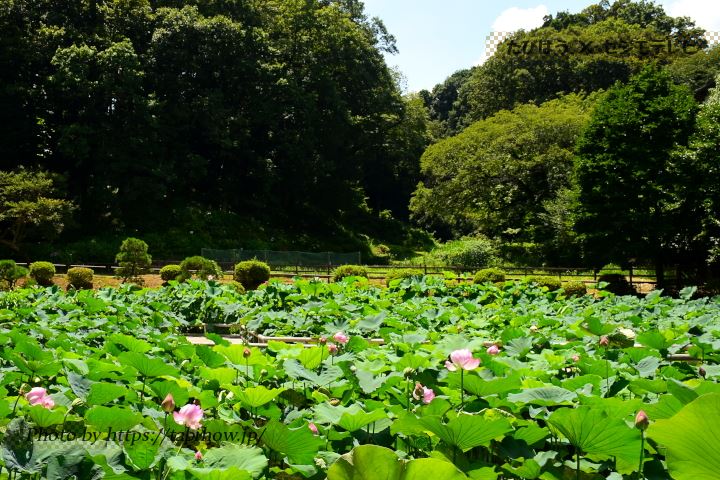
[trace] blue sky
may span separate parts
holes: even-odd
[[[388,64],[396,68],[405,75],[407,91],[415,91],[425,88],[430,89],[456,70],[481,63],[484,57],[486,38],[492,31],[513,31],[519,28],[532,28],[541,23],[544,14],[565,10],[575,12],[599,0],[516,0],[512,1],[468,0],[364,0],[367,15],[380,17],[397,40],[399,54],[386,56]],[[720,0],[664,0],[656,2],[663,5],[670,14],[690,16],[701,26],[712,31],[720,31]]]

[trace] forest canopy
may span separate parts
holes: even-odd
[[[277,247],[320,247],[316,239],[344,232],[346,225],[388,210],[394,217],[406,218],[408,198],[418,179],[418,159],[426,145],[424,113],[401,95],[396,74],[386,66],[382,53],[395,50],[394,40],[380,20],[368,18],[358,0],[175,1],[171,0],[0,0],[0,57],[4,66],[0,74],[0,170],[7,171],[23,166],[59,174],[66,178],[67,197],[78,205],[69,234],[79,238],[155,232],[160,243],[171,237],[204,236],[191,245],[167,245],[167,249],[197,249],[205,245],[275,242]],[[350,233],[339,239],[340,247],[357,247]]]

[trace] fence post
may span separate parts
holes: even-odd
[[[633,285],[633,267],[631,264],[629,267],[629,282],[632,287]]]
[[[423,259],[424,275],[427,275],[428,271],[427,270],[427,266],[426,257],[427,256],[423,255]]]

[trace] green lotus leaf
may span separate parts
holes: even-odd
[[[463,451],[467,451],[478,446],[487,446],[492,440],[501,438],[513,429],[509,421],[503,418],[490,420],[477,415],[470,415],[462,414],[447,423],[443,423],[441,417],[437,416],[424,417],[419,421],[426,429],[436,435],[446,443],[456,447]]]
[[[451,463],[433,458],[416,459],[408,461],[400,460],[393,451],[383,447],[372,445],[363,445],[354,448],[350,453],[344,455],[329,468],[327,475],[327,480],[424,480],[428,479],[439,480],[460,480],[468,478]]]
[[[665,453],[668,469],[673,479],[678,480],[717,480],[720,470],[720,394],[712,393],[699,397],[685,406],[676,414],[668,419],[661,419],[653,422],[647,432],[649,437],[660,445]]]
[[[178,376],[178,370],[161,358],[151,357],[139,352],[124,352],[117,357],[122,365],[130,366],[136,369],[141,376],[149,378],[165,376]]]
[[[637,471],[640,459],[641,437],[639,430],[629,427],[623,420],[611,417],[601,408],[585,406],[574,408],[561,408],[552,413],[548,420],[551,426],[557,429],[567,438],[570,443],[591,459],[605,460],[615,457],[617,470],[621,473],[626,474]]]

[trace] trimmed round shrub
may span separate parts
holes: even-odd
[[[269,265],[261,261],[255,260],[246,260],[235,265],[234,274],[234,280],[239,283],[247,290],[253,290],[263,283],[269,280],[271,271]]]
[[[29,274],[32,279],[36,281],[38,285],[45,286],[49,286],[53,285],[53,278],[56,272],[55,267],[51,262],[40,261],[30,264]]]
[[[161,268],[159,273],[161,278],[164,282],[167,282],[179,279],[182,274],[182,270],[180,266],[181,265],[172,264],[166,265]]]
[[[567,282],[562,285],[563,289],[567,297],[583,296],[587,294],[587,288],[585,283],[577,281],[570,281],[572,282]]]
[[[201,256],[193,256],[183,260],[180,265],[182,275],[179,279],[185,280],[194,277],[204,280],[212,279],[209,277],[218,278],[222,278],[223,273],[222,270],[216,262]]]
[[[242,294],[246,293],[246,289],[244,287],[240,282],[234,280],[230,282],[229,283],[229,284],[237,293]]]
[[[494,283],[499,282],[503,282],[506,280],[505,273],[503,270],[496,268],[489,268],[487,269],[479,270],[475,275],[473,282],[476,284],[483,284],[489,282]]]
[[[562,282],[557,278],[549,276],[531,276],[526,279],[526,283],[534,283],[541,287],[546,287],[550,291],[554,291],[559,290],[562,286]]]
[[[389,286],[392,281],[397,280],[401,280],[406,278],[419,277],[424,276],[423,271],[415,269],[392,269],[387,272],[385,277],[386,279],[386,285]]]
[[[142,285],[143,281],[140,275],[148,273],[152,260],[151,256],[148,253],[148,244],[142,240],[137,238],[129,237],[124,240],[120,247],[119,252],[116,256],[116,261],[120,267],[116,271],[117,276],[122,278],[123,282],[131,281]]]
[[[333,273],[333,279],[336,283],[347,277],[361,277],[368,278],[368,272],[366,268],[362,266],[356,265],[344,265],[336,268]]]
[[[609,283],[603,290],[622,296],[623,295],[633,295],[637,293],[624,275],[617,273],[609,273],[598,276],[598,283],[605,282]]]
[[[3,288],[10,289],[14,288],[16,282],[28,274],[28,270],[22,266],[18,266],[14,260],[0,260],[0,282],[3,286]]]
[[[83,267],[75,267],[69,269],[66,276],[67,278],[69,288],[80,289],[93,289],[93,281],[94,273],[92,269]]]

